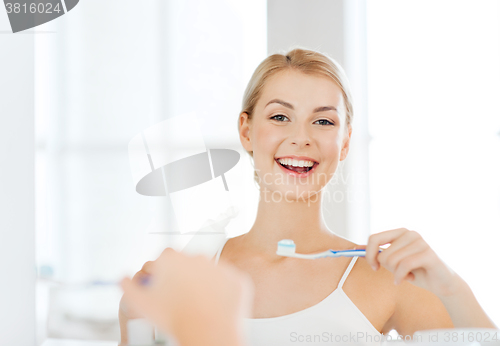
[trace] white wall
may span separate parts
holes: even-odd
[[[34,38],[32,34],[12,34],[6,12],[0,9],[0,172],[0,324],[0,345],[32,346],[35,342],[35,283],[36,273],[35,269],[34,200]]]

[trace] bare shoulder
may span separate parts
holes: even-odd
[[[369,288],[358,292],[358,294],[363,294],[364,297],[358,297],[354,296],[353,300],[357,298],[361,301],[371,300],[379,302],[384,302],[379,306],[386,315],[387,319],[381,329],[382,333],[387,333],[394,328],[401,335],[412,335],[416,331],[421,330],[447,328],[453,328],[453,324],[449,315],[446,309],[439,298],[431,292],[415,285],[407,281],[403,281],[400,285],[395,285],[393,273],[381,266],[376,272],[371,268],[364,257],[359,257],[357,263],[357,270],[351,281],[352,284],[362,285],[363,281]],[[367,314],[373,312],[368,309]]]
[[[396,308],[394,314],[389,322],[392,328],[397,330],[400,335],[410,335],[419,330],[437,329],[448,328],[453,328],[453,323],[445,307],[439,298],[431,292],[415,285],[407,281],[403,281],[397,288],[397,295]]]

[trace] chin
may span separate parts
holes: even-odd
[[[322,186],[317,186],[294,184],[290,184],[288,185],[268,185],[264,186],[263,194],[266,201],[271,202],[284,202],[305,201],[309,200],[312,202],[316,202],[321,196]]]

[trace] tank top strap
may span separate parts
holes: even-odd
[[[221,245],[216,254],[215,259],[215,264],[218,264],[219,259],[222,251],[226,243],[229,238],[226,238],[226,239],[222,245]]]
[[[356,256],[352,258],[349,265],[345,271],[338,285],[338,288],[342,288],[343,285],[345,281],[353,267],[355,263],[359,256]]]

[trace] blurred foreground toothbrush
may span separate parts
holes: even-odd
[[[314,254],[300,254],[296,253],[296,246],[293,240],[288,239],[284,239],[278,242],[278,246],[276,254],[282,256],[299,258],[308,259],[315,259],[329,257],[354,257],[356,256],[363,257],[367,254],[365,249],[339,250],[340,251],[329,250],[322,252]],[[383,250],[379,250],[380,253]]]

